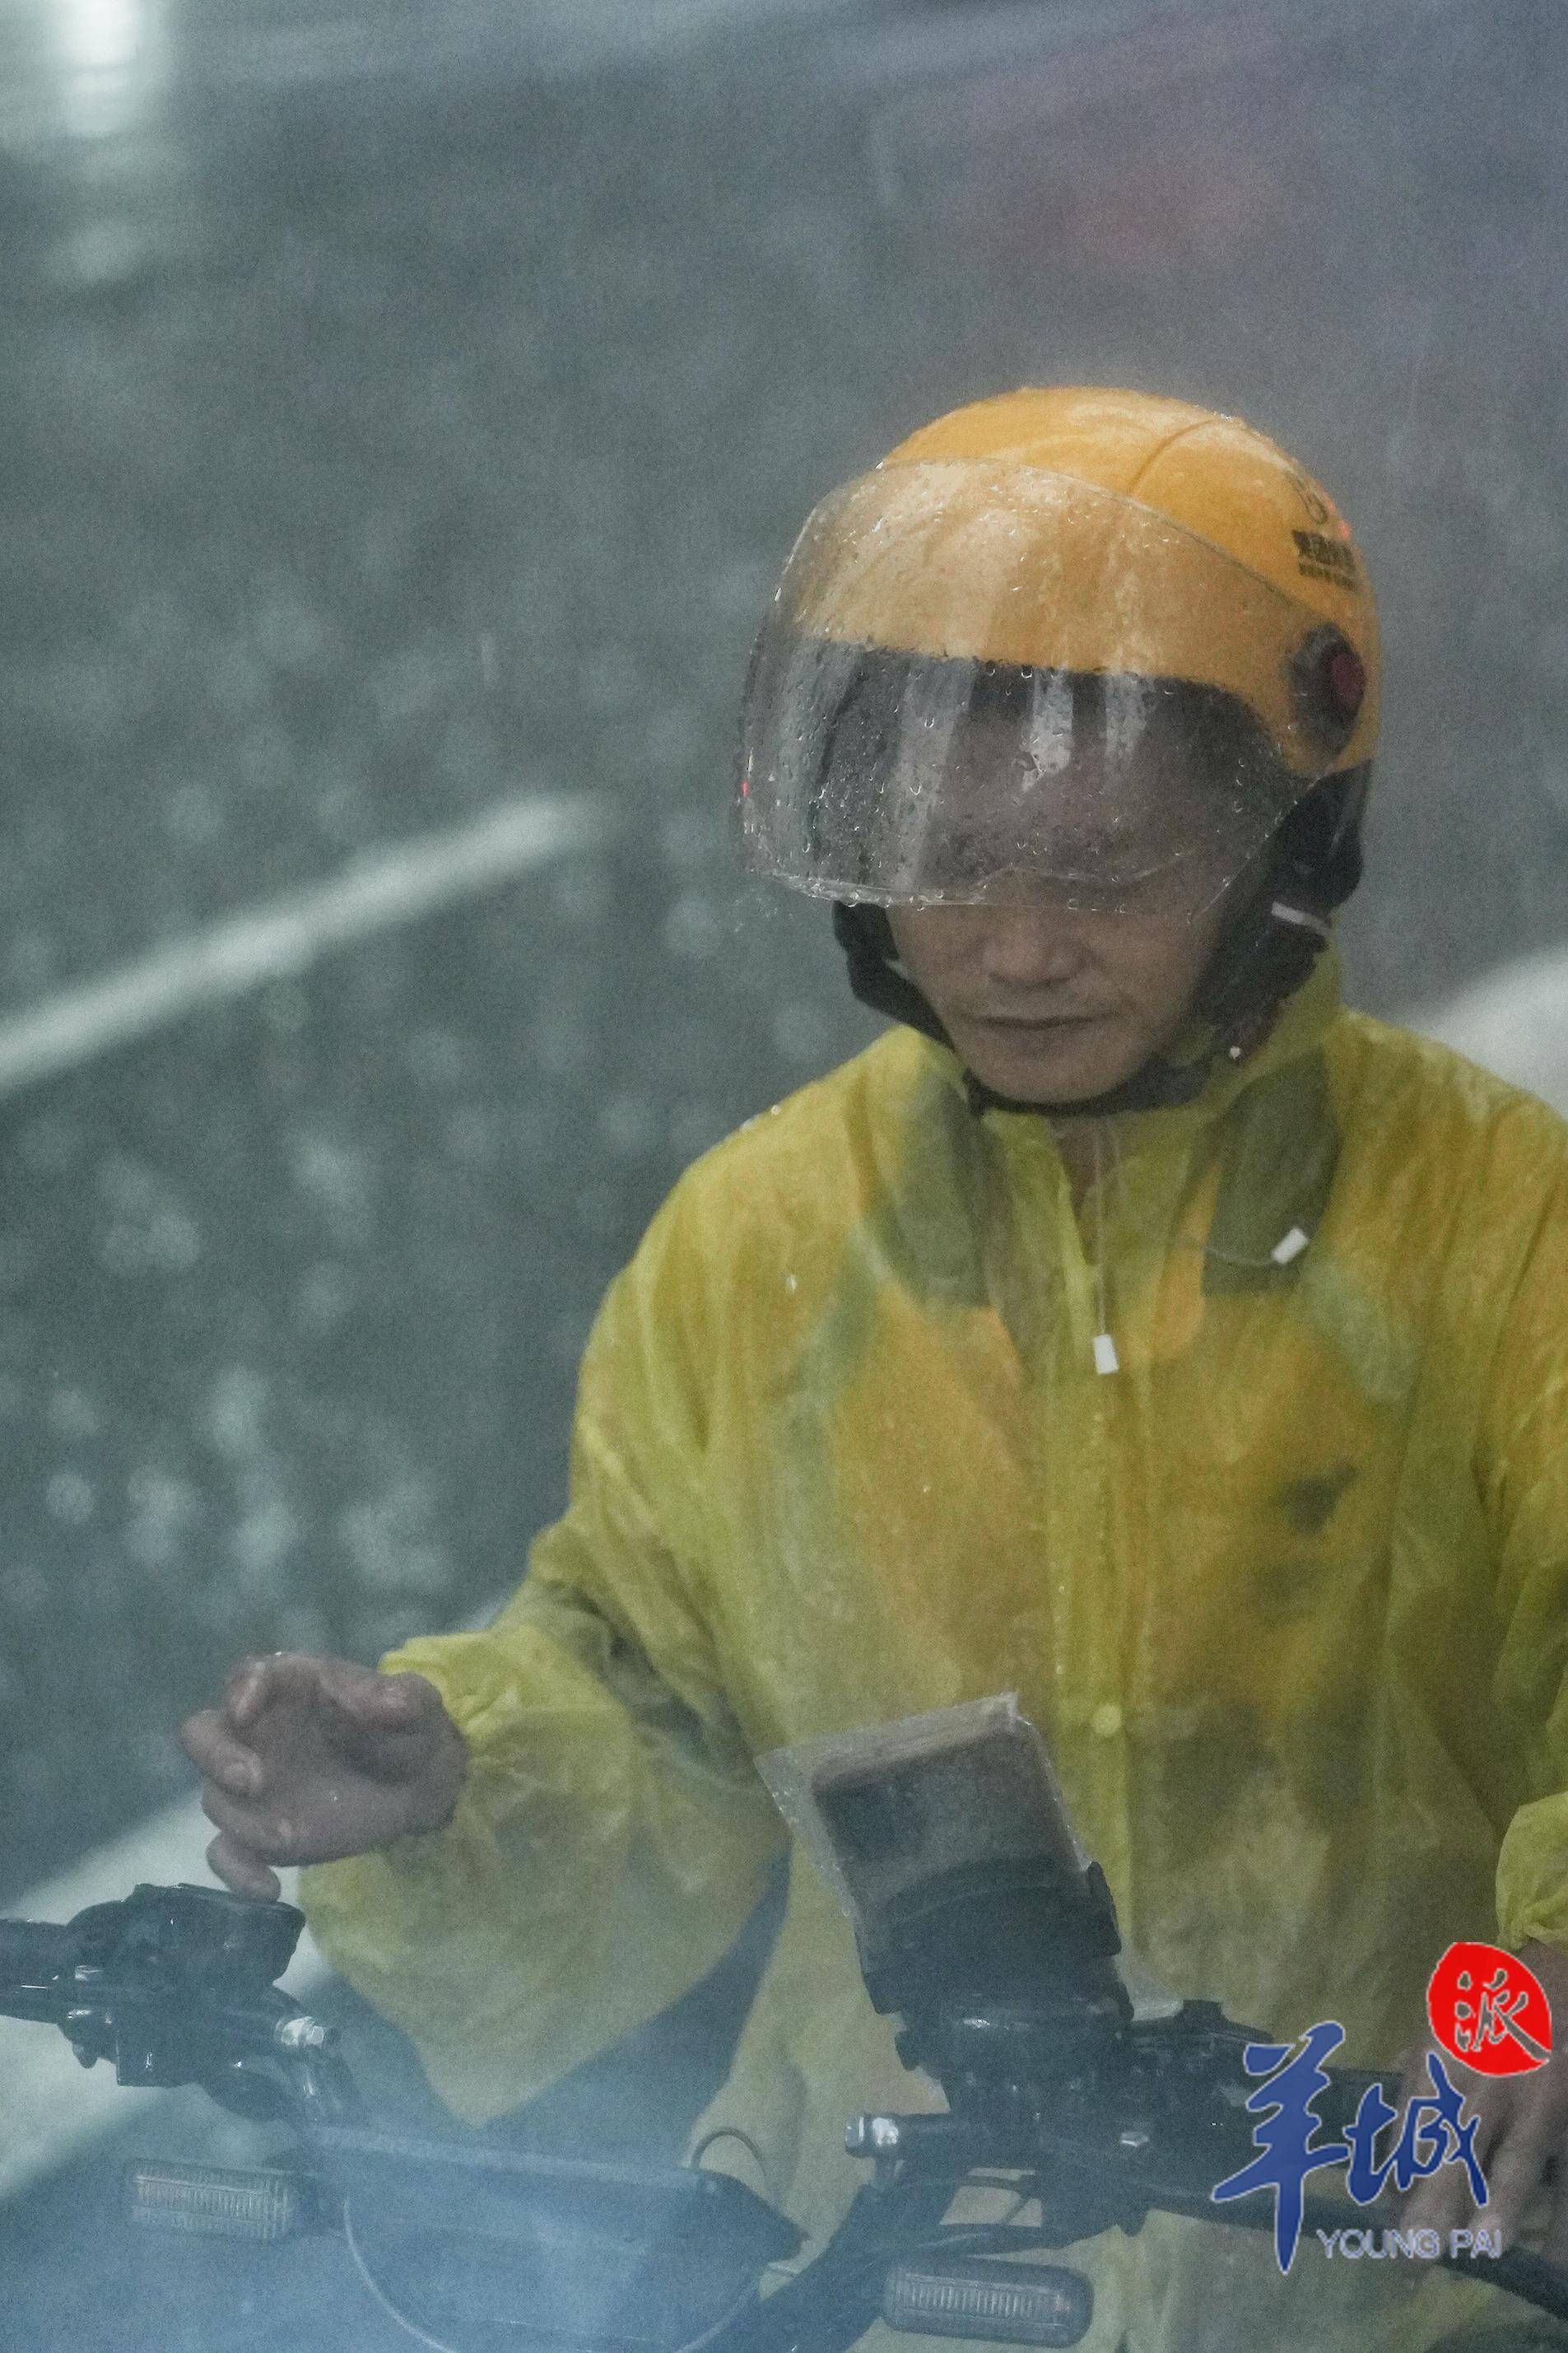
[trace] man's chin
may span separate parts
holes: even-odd
[[[1015,1049],[998,1051],[988,1039],[963,1055],[968,1069],[994,1094],[1032,1105],[1069,1105],[1091,1101],[1121,1085],[1138,1065],[1123,1057],[1097,1056],[1065,1045],[1041,1050]]]

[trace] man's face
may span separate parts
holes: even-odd
[[[905,972],[933,1008],[967,1067],[994,1092],[1025,1102],[1086,1102],[1128,1080],[1151,1057],[1171,1047],[1183,1028],[1221,931],[1225,913],[1221,901],[1193,916],[1090,911],[1042,902],[1005,905],[937,905],[889,909],[892,934]]]
[[[1173,1042],[1184,1027],[1228,913],[1247,844],[1232,775],[1194,770],[1152,728],[1110,754],[1102,743],[1074,749],[1035,776],[1026,730],[984,721],[968,723],[942,776],[940,803],[926,823],[935,877],[962,876],[967,856],[975,873],[1002,875],[999,895],[980,903],[919,902],[889,909],[894,939],[906,974],[930,1002],[967,1066],[994,1092],[1025,1102],[1083,1102],[1117,1087]]]

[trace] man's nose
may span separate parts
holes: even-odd
[[[1085,943],[1068,911],[1016,910],[998,911],[987,930],[983,959],[988,976],[995,982],[1016,987],[1049,986],[1074,978],[1083,967],[1087,954]]]

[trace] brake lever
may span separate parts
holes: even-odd
[[[66,1926],[0,1922],[0,2012],[59,2027],[85,2067],[107,2060],[121,2084],[154,2089],[195,2084],[228,2108],[249,2117],[279,2117],[298,2126],[350,2121],[361,2112],[357,2088],[335,2050],[336,2030],[311,2017],[274,1982],[288,1968],[305,1921],[295,1906],[255,1902],[215,1888],[142,1885],[123,1899],[88,1907]]]

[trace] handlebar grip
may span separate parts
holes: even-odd
[[[0,1992],[19,1988],[48,1989],[72,1969],[80,1957],[80,1940],[73,1926],[14,1920],[0,1920]]]

